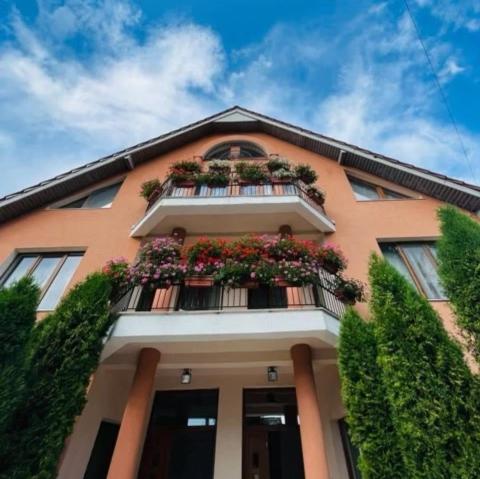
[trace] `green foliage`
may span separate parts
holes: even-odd
[[[374,256],[370,264],[371,309],[375,319],[375,331],[378,353],[378,363],[382,370],[386,394],[392,413],[392,421],[397,433],[407,471],[406,477],[417,479],[471,479],[478,476],[480,455],[480,420],[478,412],[478,399],[475,393],[478,388],[472,375],[464,360],[461,348],[449,337],[436,313],[426,299],[422,296],[387,262]]]
[[[36,317],[36,309],[39,297],[39,291],[30,278],[24,278],[9,287],[0,289],[0,424],[0,441],[3,445],[7,440],[4,435],[12,420],[13,415],[21,400],[25,391],[25,382],[27,349],[32,330]],[[0,451],[0,456],[4,451]]]
[[[86,401],[86,390],[91,376],[97,366],[102,347],[102,341],[114,319],[109,311],[110,283],[106,275],[97,273],[90,276],[71,290],[54,312],[38,324],[35,330],[32,346],[27,398],[18,413],[15,424],[10,436],[11,440],[9,454],[13,461],[2,477],[11,479],[50,479],[56,477],[56,467],[66,439],[72,431],[75,419],[82,411]]]
[[[199,174],[195,177],[195,183],[198,185],[207,185],[210,187],[226,187],[229,183],[229,179],[228,175],[221,172],[214,171],[210,172]]]
[[[457,322],[466,334],[470,349],[480,364],[480,224],[453,207],[448,206],[440,209],[438,215],[441,222],[442,237],[437,244],[438,251],[439,273],[446,293],[456,314]]]
[[[235,166],[235,170],[238,175],[242,181],[253,183],[253,184],[262,182],[267,180],[267,175],[264,170],[261,164],[253,163],[244,161],[240,161]]]
[[[158,195],[160,193],[161,189],[161,184],[159,180],[160,179],[151,179],[153,180],[146,181],[142,183],[140,192],[140,196],[144,198],[146,201],[150,201],[150,200],[154,195]]]
[[[308,165],[304,164],[300,164],[295,167],[295,173],[298,178],[306,184],[309,185],[313,184],[318,178],[318,176],[314,169]]]
[[[266,162],[266,166],[269,172],[272,173],[279,170],[284,170],[288,171],[292,168],[291,167],[290,163],[285,159],[283,158],[275,157],[270,159]]]
[[[397,435],[392,423],[390,406],[387,400],[381,371],[377,363],[377,349],[372,323],[366,323],[353,309],[349,309],[342,319],[340,332],[339,355],[339,367],[342,384],[342,395],[344,403],[348,412],[347,416],[352,442],[360,449],[359,466],[363,479],[406,479],[406,475]]]

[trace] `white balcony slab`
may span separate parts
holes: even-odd
[[[297,195],[273,195],[271,196],[188,197],[165,197],[158,200],[138,223],[132,227],[131,237],[141,237],[149,235],[169,233],[173,227],[180,226],[184,228],[192,234],[213,233],[221,231],[225,233],[240,233],[254,231],[275,231],[282,224],[290,224],[295,231],[319,231],[325,233],[335,231],[335,224],[320,208],[316,208]]]
[[[201,312],[185,312],[163,313],[146,312],[122,313],[114,325],[106,342],[102,355],[102,361],[126,346],[136,344],[139,348],[154,344],[164,352],[221,352],[262,351],[275,350],[281,347],[287,349],[300,341],[305,341],[323,348],[335,348],[339,333],[339,320],[323,308],[306,310],[302,309]]]

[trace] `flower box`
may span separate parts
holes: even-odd
[[[257,281],[253,281],[247,281],[241,284],[241,288],[251,289],[255,289],[259,288],[259,282]]]
[[[337,288],[334,292],[335,296],[343,303],[349,305],[353,305],[356,303],[356,299],[354,295],[348,293],[344,290],[341,288]]]
[[[323,269],[329,273],[332,274],[337,274],[340,269],[338,263],[330,261],[325,259],[322,264]]]
[[[194,180],[186,180],[184,181],[173,182],[176,187],[194,187],[196,184]]]
[[[287,281],[282,277],[278,276],[274,278],[274,282],[275,286],[280,287],[290,287],[293,285],[289,282]]]
[[[214,283],[213,276],[190,276],[185,279],[185,286],[190,287],[209,287],[213,286]]]
[[[293,182],[293,178],[276,178],[272,176],[271,178],[271,182],[274,184],[290,184]]]

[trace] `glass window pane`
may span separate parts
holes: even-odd
[[[387,199],[401,199],[408,198],[408,197],[402,194],[383,188],[384,197]]]
[[[375,200],[380,198],[377,191],[375,187],[366,183],[365,183],[350,179],[350,182],[355,195],[356,199],[361,201],[370,200]]]
[[[110,207],[116,194],[120,187],[120,184],[115,184],[99,190],[92,192],[88,197],[83,205],[83,208],[106,208]]]
[[[436,268],[436,266],[427,252],[427,248],[423,245],[419,244],[402,244],[402,250],[403,250],[426,294],[429,299],[439,299],[445,297],[439,279]]]
[[[42,299],[39,306],[39,310],[53,310],[58,303],[67,285],[72,277],[82,258],[79,254],[74,256],[69,256],[64,263]]]
[[[20,279],[26,274],[33,264],[38,257],[36,256],[23,256],[17,264],[4,283],[4,286],[9,286]]]
[[[67,204],[63,206],[60,207],[62,208],[82,208],[84,204],[87,197],[84,197]]]
[[[394,245],[389,245],[385,244],[380,246],[382,251],[383,255],[388,262],[413,285],[416,286],[414,281],[408,269],[403,260],[397,251]]]
[[[38,286],[42,289],[44,288],[51,276],[54,270],[63,256],[62,254],[58,256],[49,256],[43,257],[32,273],[32,277]]]

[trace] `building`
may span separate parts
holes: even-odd
[[[32,274],[43,288],[38,317],[53,309],[65,290],[115,257],[123,256],[133,262],[142,243],[149,237],[176,234],[188,247],[201,236],[231,238],[250,233],[291,234],[299,238],[338,243],[348,258],[348,275],[366,282],[368,259],[372,251],[384,255],[429,298],[451,332],[456,333],[436,275],[434,242],[439,233],[435,210],[443,203],[451,203],[472,214],[480,210],[480,188],[236,107],[66,173],[0,200],[0,279],[6,285],[25,274]],[[134,287],[116,306],[120,316],[107,339],[98,370],[89,388],[87,404],[68,441],[59,468],[59,479],[101,478],[117,479],[138,478],[291,479],[356,479],[355,456],[345,425],[336,358],[339,319],[344,307],[324,282],[315,287],[264,289],[188,288],[177,286],[147,294]],[[212,158],[260,163],[279,156],[295,164],[309,164],[318,174],[317,184],[327,193],[324,206],[311,200],[301,183],[293,181],[276,184],[238,185],[234,180],[226,187],[165,187],[149,206],[139,195],[141,184],[153,178],[165,179],[172,162],[193,159],[205,166]]]

